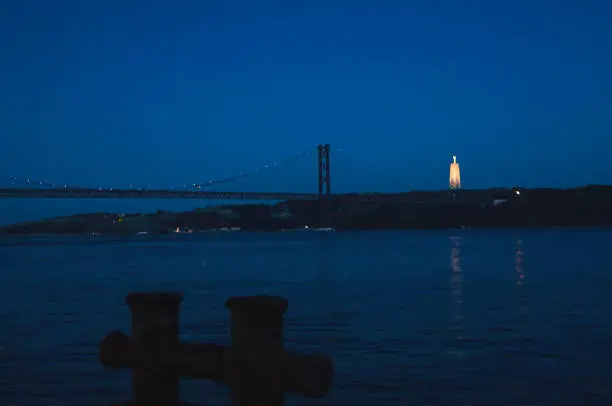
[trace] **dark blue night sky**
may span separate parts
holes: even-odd
[[[612,167],[607,159],[612,150],[612,2],[604,0],[426,1],[189,1],[4,0],[0,5],[0,173],[18,176],[87,185],[172,184],[206,181],[248,171],[329,142],[333,147],[333,190],[338,191],[391,191],[447,188],[449,163],[455,153],[461,165],[464,187],[475,188],[512,185],[565,187],[593,183],[612,183]],[[225,189],[316,191],[316,154],[306,158]]]

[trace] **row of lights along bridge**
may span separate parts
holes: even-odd
[[[321,144],[317,146],[318,154],[318,197],[331,197],[330,161],[330,144]],[[453,160],[450,165],[449,182],[449,189],[454,190],[461,189],[461,179],[459,163],[457,163],[456,156],[453,156]],[[210,181],[205,184],[201,184],[183,185],[183,188],[187,189],[191,187],[194,191],[198,191],[207,186],[211,186],[217,183],[232,181],[235,178],[244,177],[244,173],[237,176],[221,181]],[[29,178],[24,182],[29,185],[36,184],[43,186],[50,186],[56,188],[56,184],[50,184],[42,181],[34,182]],[[89,189],[87,188],[79,188],[73,187],[67,184],[63,184],[63,189]],[[129,189],[140,191],[147,190],[143,188],[137,188],[133,185],[130,185]],[[104,190],[113,191],[114,188],[100,188],[94,188],[100,191]],[[16,182],[17,178],[13,176],[13,181]],[[271,165],[267,165],[263,168],[267,168]],[[174,189],[171,185],[168,189]],[[150,184],[148,190],[152,189]]]

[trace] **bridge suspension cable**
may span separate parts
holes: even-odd
[[[310,149],[300,153],[293,155],[281,160],[277,161],[273,161],[251,171],[247,172],[242,172],[236,175],[206,182],[204,183],[192,184],[196,188],[209,187],[214,185],[221,184],[230,183],[237,180],[253,176],[263,171],[275,168],[282,165],[287,163],[298,159],[308,155],[314,151],[314,149]]]
[[[170,185],[163,187],[155,188],[163,190],[166,189],[170,190],[179,189],[196,189],[209,188],[217,185],[231,183],[235,181],[253,176],[263,171],[275,168],[313,153],[314,149],[310,149],[290,156],[280,160],[270,162],[250,171],[242,172],[235,175],[198,183],[180,183],[176,185]],[[86,188],[110,190],[115,189],[122,189],[119,187],[114,188],[106,186],[102,187],[96,187],[81,185],[77,185],[66,182],[52,182],[35,177],[22,177],[4,172],[1,172],[0,177],[10,180],[11,186],[16,187],[38,187],[72,189],[84,189]],[[153,189],[149,183],[148,187],[139,187],[136,189]],[[131,184],[128,188],[136,188],[135,184]]]

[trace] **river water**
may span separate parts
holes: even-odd
[[[604,230],[509,231],[465,231],[337,233],[236,233],[115,239],[105,238],[13,238],[0,240],[0,406],[105,405],[130,398],[129,373],[105,370],[98,362],[97,343],[111,330],[120,329],[129,334],[129,312],[123,297],[130,291],[164,290],[184,293],[180,324],[184,340],[229,344],[229,318],[223,302],[232,295],[277,294],[290,300],[286,320],[286,348],[303,351],[321,350],[333,358],[336,370],[335,385],[325,400],[306,400],[290,395],[286,404],[358,405],[612,405],[612,232]],[[182,382],[182,399],[201,405],[229,405],[228,390],[221,385],[190,380]]]

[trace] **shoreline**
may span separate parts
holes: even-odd
[[[159,210],[153,213],[86,213],[0,227],[0,235],[25,236],[137,236],[199,234],[222,234],[240,232],[286,232],[290,233],[380,231],[493,229],[612,228],[612,186],[588,186],[574,189],[506,189],[412,192],[385,199],[372,199],[370,195],[358,196],[352,199],[308,200],[287,201],[274,204],[240,204],[205,207],[186,212],[169,212]]]
[[[299,234],[323,234],[320,232],[314,232],[306,233],[298,231],[280,230],[245,230],[232,232],[216,231],[205,231],[179,234],[175,233],[164,233],[140,235],[136,234],[80,234],[82,233],[30,234],[26,233],[20,234],[0,234],[0,239],[5,238],[41,238],[86,237],[92,239],[98,238],[102,239],[106,238],[123,237],[138,238],[145,239],[149,237],[172,236],[186,236],[183,238],[191,238],[206,235],[251,234],[259,234],[263,233],[268,234],[282,233]],[[401,229],[397,228],[391,229],[359,229],[337,230],[331,232],[338,233],[344,234],[349,233],[412,232],[451,231],[473,232],[488,231],[553,231],[557,230],[562,231],[580,231],[591,230],[612,231],[612,225],[587,225],[579,226],[541,226],[519,227],[482,227],[460,228],[409,228]]]

